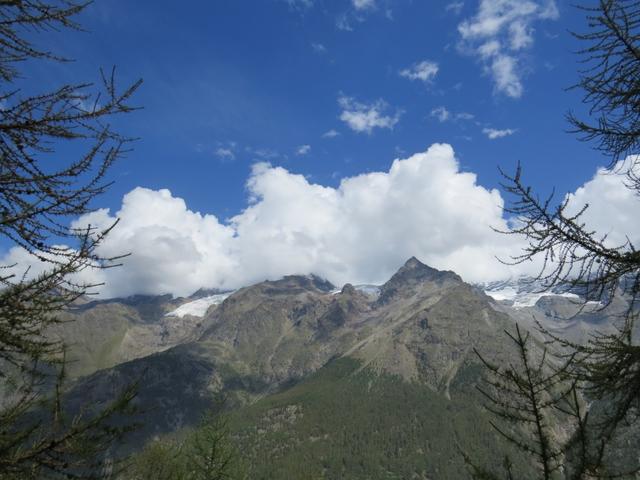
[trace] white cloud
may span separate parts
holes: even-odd
[[[451,113],[443,106],[442,106],[434,108],[431,112],[431,117],[436,117],[439,121],[440,123],[445,122],[450,119],[451,115]]]
[[[311,151],[311,146],[307,144],[306,145],[302,145],[297,148],[296,150],[296,154],[301,156],[306,155]]]
[[[348,0],[352,8],[343,11],[336,16],[335,23],[337,29],[345,31],[353,31],[355,26],[366,21],[368,16],[373,13],[381,14],[389,20],[393,20],[393,12],[390,8],[386,8],[382,3],[389,3],[388,0],[380,2],[377,0]],[[382,6],[384,8],[378,8]]]
[[[321,136],[324,138],[334,138],[340,135],[340,133],[334,129],[330,129]]]
[[[625,182],[628,178],[623,174],[634,163],[636,174],[640,174],[640,164],[638,164],[638,157],[630,157],[626,160],[619,162],[614,170],[599,169],[591,180],[571,194],[567,195],[566,200],[570,203],[566,214],[576,214],[585,205],[590,205],[581,218],[588,230],[595,230],[600,236],[607,235],[606,244],[611,247],[621,246],[629,239],[637,248],[640,243],[640,220],[637,214],[640,208],[640,200],[633,190],[626,187]]]
[[[343,109],[339,118],[349,126],[353,130],[359,133],[364,133],[371,134],[375,128],[383,128],[392,129],[398,123],[401,113],[397,111],[395,115],[388,115],[384,112],[389,109],[387,103],[382,100],[378,100],[372,103],[367,104],[358,102],[352,97],[341,96],[338,100],[338,105]]]
[[[489,59],[495,55],[497,55],[501,47],[500,43],[496,40],[491,40],[486,42],[479,46],[477,50],[481,57],[485,59]]]
[[[451,146],[437,143],[424,152],[394,161],[389,170],[369,173],[343,179],[337,189],[311,183],[305,177],[265,163],[256,164],[247,183],[249,206],[224,224],[214,216],[191,211],[182,199],[175,197],[167,190],[134,189],[124,196],[120,210],[114,214],[105,209],[83,216],[73,225],[107,227],[118,217],[121,221],[99,248],[99,253],[106,257],[131,252],[123,267],[99,271],[84,271],[81,280],[107,283],[101,292],[104,297],[129,295],[134,293],[187,295],[201,287],[235,288],[282,275],[315,273],[323,276],[339,286],[346,282],[377,283],[385,281],[412,254],[436,268],[456,270],[468,282],[490,281],[521,273],[537,273],[538,264],[531,262],[513,269],[497,262],[494,257],[507,258],[520,252],[524,239],[497,233],[490,228],[507,229],[501,193],[477,185],[475,173],[462,172]],[[624,184],[625,177],[599,170],[593,178],[568,196],[570,212],[576,212],[585,202],[590,205],[583,218],[588,228],[607,235],[609,244],[620,245],[628,237],[637,245],[640,241],[640,218],[636,215],[640,202]],[[17,263],[22,269],[31,264],[31,274],[42,272],[46,266],[18,248],[13,248],[0,261],[2,265]]]
[[[321,43],[314,42],[311,44],[313,51],[319,54],[323,54],[327,53],[327,48]]]
[[[26,250],[20,247],[11,247],[8,251],[0,260],[0,265],[2,269],[2,277],[5,278],[13,274],[13,278],[8,281],[20,281],[24,276],[27,278],[33,278],[46,272],[52,266],[47,262],[38,260]]]
[[[468,121],[473,119],[476,117],[472,114],[467,112],[460,112],[455,115],[455,117],[457,120],[461,120]]]
[[[449,12],[450,11],[457,15],[459,15],[461,12],[464,6],[464,2],[462,1],[454,1],[446,5],[445,10],[445,11]]]
[[[336,189],[312,183],[305,177],[265,163],[256,164],[247,183],[249,203],[246,209],[223,224],[214,216],[191,211],[182,199],[175,197],[167,190],[134,189],[124,196],[121,208],[114,214],[105,209],[83,216],[73,225],[107,227],[118,217],[121,221],[99,248],[99,253],[106,257],[131,252],[123,267],[100,271],[84,271],[82,280],[107,283],[101,294],[106,297],[138,293],[187,295],[201,287],[234,288],[281,275],[317,273],[339,286],[346,282],[377,283],[385,281],[412,254],[436,268],[456,270],[468,282],[490,281],[521,273],[537,273],[538,264],[531,262],[513,269],[497,262],[494,257],[507,258],[520,252],[523,239],[494,232],[491,227],[506,230],[502,194],[478,185],[475,173],[462,172],[451,146],[437,143],[424,152],[394,161],[389,170],[369,173],[343,179]],[[610,245],[623,244],[627,236],[637,245],[640,241],[640,219],[636,214],[640,201],[624,184],[625,177],[599,170],[593,178],[568,196],[570,212],[576,212],[585,202],[590,205],[583,217],[588,228],[607,235]],[[0,261],[2,265],[18,263],[22,269],[31,264],[33,274],[43,271],[46,266],[18,248],[14,248]]]
[[[235,154],[231,148],[220,147],[215,150],[215,155],[222,160],[234,160],[235,158]]]
[[[433,80],[439,71],[439,67],[437,63],[429,60],[425,60],[414,64],[409,68],[400,71],[398,75],[411,80],[419,80],[427,83]]]
[[[430,115],[438,119],[438,121],[442,123],[450,120],[457,121],[468,121],[473,119],[476,117],[472,114],[467,112],[453,113],[443,106],[439,106],[431,110]]]
[[[290,8],[298,10],[303,10],[308,9],[312,7],[314,3],[314,0],[285,0],[287,4],[288,4]]]
[[[507,228],[503,213],[503,200],[497,189],[489,190],[477,184],[475,174],[461,171],[450,145],[435,144],[426,151],[393,162],[389,170],[369,173],[343,179],[337,189],[312,183],[304,177],[265,163],[256,164],[248,181],[249,206],[224,224],[214,216],[191,211],[182,199],[174,197],[168,190],[134,189],[124,197],[120,210],[114,214],[105,209],[83,216],[74,225],[107,226],[117,218],[121,221],[99,248],[99,253],[108,256],[131,252],[123,267],[94,273],[93,281],[105,281],[103,296],[122,296],[137,293],[187,295],[201,287],[233,288],[288,274],[316,273],[339,285],[348,282],[361,283],[385,281],[412,255],[437,268],[454,270],[470,281],[494,280],[508,276],[509,269],[495,260],[496,254],[504,258],[519,252],[519,245],[512,236],[498,234],[490,228]]]
[[[267,161],[275,159],[282,156],[278,152],[269,148],[260,148],[246,147],[245,150],[256,158]]]
[[[512,134],[516,133],[517,129],[499,129],[489,128],[485,128],[481,131],[491,140],[497,139],[512,135]]]
[[[138,187],[124,196],[121,208],[114,217],[106,208],[81,217],[73,225],[79,227],[89,224],[101,228],[111,224],[116,218],[120,218],[119,228],[114,229],[104,243],[100,245],[98,252],[106,257],[131,252],[124,267],[93,272],[97,281],[108,282],[102,294],[106,296],[124,296],[136,293],[147,294],[172,293],[185,296],[203,286],[225,285],[226,277],[234,267],[233,259],[229,252],[229,243],[233,235],[233,229],[220,223],[214,215],[203,215],[188,209],[183,199],[174,197],[169,190],[164,189],[156,191]]]
[[[337,15],[335,25],[336,23],[336,28],[343,31],[353,31],[353,27],[351,23],[351,21],[349,17],[345,12],[344,14]]]
[[[491,70],[497,91],[500,91],[513,98],[520,98],[523,92],[523,87],[518,70],[517,60],[513,56],[500,54],[494,57],[491,64]]]
[[[512,50],[519,50],[531,46],[533,43],[532,29],[526,23],[519,21],[514,21],[509,27],[509,32],[510,46]]]
[[[555,0],[547,0],[543,7],[542,11],[540,13],[540,18],[545,19],[549,19],[554,20],[558,19],[560,15]]]
[[[458,30],[463,42],[462,48],[473,54],[478,54],[485,63],[485,69],[493,78],[496,91],[513,98],[521,97],[524,90],[522,83],[521,51],[531,47],[534,42],[534,31],[533,24],[542,20],[555,20],[560,15],[554,0],[481,0],[476,15],[460,23]]]
[[[353,7],[357,10],[366,10],[370,9],[375,8],[376,4],[376,0],[352,0]]]

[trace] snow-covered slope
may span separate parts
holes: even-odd
[[[234,292],[227,292],[225,293],[212,295],[200,298],[184,304],[172,311],[166,314],[166,316],[170,316],[183,317],[187,315],[199,317],[203,317],[206,313],[210,306],[220,304]]]
[[[512,287],[505,287],[505,288],[493,290],[485,290],[485,293],[498,301],[507,301],[511,302],[511,306],[516,309],[535,306],[539,299],[549,296],[558,296],[573,299],[579,302],[580,298],[578,295],[568,292],[559,293],[545,292],[521,292]]]
[[[518,278],[497,282],[490,283],[478,286],[488,295],[497,301],[508,302],[511,307],[518,309],[528,307],[533,307],[541,298],[550,296],[555,297],[563,297],[580,302],[580,296],[570,291],[570,286],[566,285],[556,286],[547,290],[542,282],[528,277],[518,277]]]

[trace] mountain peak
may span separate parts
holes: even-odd
[[[401,268],[400,270],[426,270],[436,272],[437,270],[423,263],[414,256],[413,256],[407,260]]]
[[[318,290],[324,292],[330,292],[336,287],[328,281],[316,275],[310,275],[291,275],[285,276],[278,280],[272,281],[266,281],[248,288],[254,288],[256,287],[265,289],[265,292],[282,294]]]
[[[379,299],[379,303],[386,303],[392,297],[399,293],[416,286],[428,282],[433,282],[440,284],[450,281],[462,283],[462,279],[455,273],[451,271],[441,271],[433,268],[423,263],[413,256],[382,286]]]
[[[423,263],[414,256],[407,260],[401,268],[396,272],[392,278],[397,277],[414,278],[422,280],[436,280],[442,277],[452,277],[461,280],[458,275],[451,271],[444,271],[438,270]]]

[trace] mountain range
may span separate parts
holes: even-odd
[[[72,405],[100,405],[130,383],[137,382],[142,427],[134,431],[119,448],[128,453],[159,437],[193,426],[221,394],[225,397],[233,439],[240,446],[253,478],[363,478],[458,479],[468,476],[461,451],[488,465],[500,465],[505,451],[519,457],[492,429],[477,388],[484,370],[474,349],[495,363],[512,361],[515,353],[504,335],[518,324],[533,330],[536,323],[579,342],[595,331],[609,331],[627,304],[622,295],[604,309],[580,301],[580,296],[565,289],[541,294],[524,279],[492,285],[470,285],[451,271],[438,271],[411,257],[383,286],[343,286],[339,288],[316,276],[291,276],[242,288],[234,292],[200,291],[188,298],[134,296],[129,298],[79,303],[64,314],[69,321],[50,332],[69,341],[70,374],[75,378],[68,394]]]

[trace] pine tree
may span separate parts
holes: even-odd
[[[572,213],[566,200],[556,205],[553,196],[542,200],[524,183],[520,165],[513,176],[504,174],[504,187],[513,199],[505,210],[519,219],[515,228],[505,233],[525,237],[529,245],[513,262],[520,263],[542,258],[543,266],[538,278],[549,288],[559,284],[570,284],[584,291],[586,300],[598,300],[605,309],[617,294],[629,298],[629,306],[615,333],[598,333],[583,344],[571,342],[539,327],[555,352],[554,361],[545,356],[547,366],[534,368],[525,362],[502,370],[486,362],[490,388],[501,395],[487,394],[489,409],[513,427],[518,426],[521,437],[504,434],[501,426],[496,428],[522,450],[534,456],[540,478],[551,478],[554,471],[573,479],[635,476],[637,470],[620,465],[606,465],[607,455],[620,428],[637,423],[640,404],[640,347],[633,333],[639,312],[637,299],[640,292],[640,253],[629,239],[622,245],[611,245],[606,236],[589,229],[583,220],[586,205],[576,213]],[[626,176],[625,187],[640,195],[640,16],[640,2],[629,0],[599,0],[595,7],[582,7],[587,14],[588,32],[574,36],[587,45],[580,52],[583,64],[579,82],[573,87],[584,92],[583,103],[589,106],[591,119],[585,120],[572,113],[568,113],[568,120],[582,140],[595,142],[596,148],[610,157],[608,173]],[[547,411],[543,425],[564,419],[573,434],[564,444],[551,445],[551,437],[539,428],[532,432],[524,427],[532,421],[529,415],[536,411]],[[518,331],[512,337],[523,360],[530,351],[529,339]],[[523,403],[518,401],[522,386],[543,396],[531,396]],[[502,478],[497,474],[473,467],[477,478]],[[584,397],[600,407],[597,412],[581,403]],[[511,465],[503,474],[511,479]]]
[[[141,82],[137,82],[121,91],[116,88],[114,69],[107,75],[101,73],[102,88],[92,95],[93,85],[88,83],[67,85],[29,95],[24,94],[20,66],[32,61],[68,61],[32,42],[38,32],[82,29],[75,19],[91,3],[66,0],[1,0],[0,6],[0,237],[41,261],[44,273],[34,276],[20,264],[0,266],[0,375],[3,381],[0,408],[0,478],[93,478],[109,476],[114,467],[108,453],[111,443],[124,432],[120,416],[130,410],[134,389],[130,387],[103,409],[89,408],[73,412],[64,405],[65,342],[48,337],[49,328],[61,321],[58,314],[94,287],[78,280],[78,273],[87,268],[110,268],[117,265],[118,258],[103,258],[96,254],[96,248],[113,226],[101,232],[90,226],[83,229],[71,228],[70,221],[92,210],[91,202],[109,187],[107,173],[115,161],[128,151],[132,139],[114,130],[108,122],[110,117],[132,111],[129,100]],[[73,143],[77,158],[72,158],[55,150],[63,143]]]

